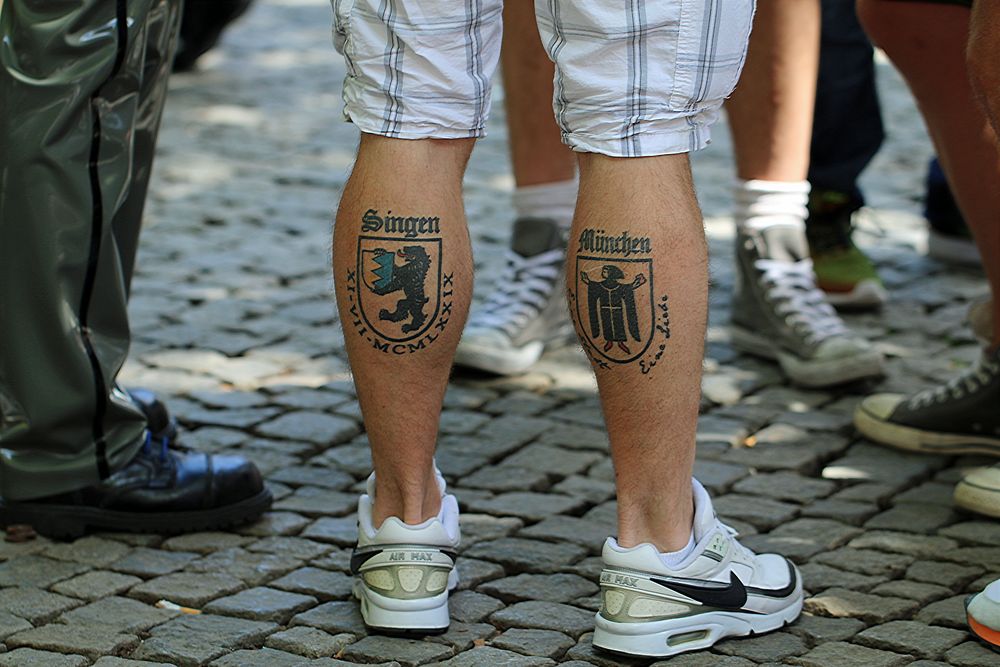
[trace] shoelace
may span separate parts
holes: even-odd
[[[959,400],[968,395],[973,394],[991,382],[1000,372],[1000,361],[982,359],[979,363],[942,385],[917,393],[908,402],[910,409],[918,409],[948,400]]]
[[[848,334],[849,330],[826,299],[825,295],[816,285],[811,260],[806,259],[795,262],[789,262],[763,259],[755,261],[755,267],[763,273],[762,279],[766,286],[767,295],[775,305],[775,312],[811,343],[816,343],[833,336]]]
[[[169,445],[169,437],[158,438],[159,446],[159,459],[161,463],[166,462],[168,457]],[[147,429],[145,440],[143,444],[143,450],[147,455],[152,457],[154,455],[153,448],[153,439],[151,434]]]
[[[544,308],[551,295],[555,283],[560,275],[565,253],[561,248],[526,258],[508,250],[505,256],[505,276],[510,279],[498,281],[492,293],[469,324],[469,328],[488,329],[498,328],[509,336],[513,336]]]
[[[744,557],[752,561],[755,555],[751,550],[750,550],[741,544],[738,540],[739,533],[736,529],[720,520],[716,519],[718,523],[729,535],[732,539],[732,542]]]

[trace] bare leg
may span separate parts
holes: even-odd
[[[740,82],[726,106],[735,146],[738,177],[743,180],[800,181],[805,179],[808,170],[813,110],[818,69],[820,18],[819,0],[759,0],[747,58]]]
[[[934,4],[885,2],[880,0],[863,0],[859,4],[859,15],[873,41],[883,48],[905,77],[917,101],[958,204],[975,237],[993,294],[1000,294],[1000,192],[996,185],[1000,180],[1000,155],[997,144],[997,136],[976,97],[967,75],[965,52],[969,29],[970,12],[964,8]],[[1000,321],[1000,300],[993,298],[993,322]],[[1000,331],[994,330],[992,344],[1000,344]]]
[[[690,541],[693,512],[691,478],[693,467],[707,301],[707,256],[700,212],[694,195],[687,155],[621,159],[585,153],[580,157],[581,189],[569,245],[567,276],[570,308],[582,342],[595,367],[610,440],[618,484],[619,544],[626,548],[648,541],[662,551],[677,551]],[[623,332],[629,329],[628,307],[621,320],[601,322],[596,336],[592,326],[592,307],[600,323],[605,304],[588,300],[590,290],[599,290],[604,265],[620,267],[624,276],[618,279],[635,298],[639,340]],[[591,231],[613,238],[625,233],[637,242],[639,251],[627,258],[622,253],[601,251],[599,239]],[[652,280],[634,287],[645,266],[652,266]],[[645,352],[641,352],[652,331],[652,340]],[[669,324],[664,317],[668,303]]]
[[[967,53],[967,59],[972,85],[986,109],[995,133],[1000,134],[1000,64],[995,57],[1000,46],[1000,7],[997,3],[981,2],[973,5]]]
[[[461,195],[461,180],[474,140],[399,140],[363,134],[357,161],[340,203],[334,230],[333,263],[337,299],[346,345],[369,438],[376,477],[374,525],[379,526],[386,517],[393,516],[415,525],[438,514],[441,499],[434,477],[433,460],[441,408],[453,356],[462,331],[472,293],[471,254]],[[407,298],[409,315],[400,321],[392,321]],[[413,272],[425,258],[430,260],[424,276]],[[411,235],[396,229],[401,225],[414,229]]]
[[[501,59],[510,147],[516,186],[521,187],[571,180],[575,175],[575,160],[570,149],[562,144],[560,131],[555,122],[552,111],[554,65],[546,55],[538,32],[533,2],[529,0],[508,0],[503,9],[504,30]]]

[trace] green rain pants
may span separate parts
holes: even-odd
[[[127,300],[155,144],[180,17],[180,0],[0,0],[0,497],[23,501],[94,485],[133,458],[145,439],[145,418],[114,382],[130,347]]]

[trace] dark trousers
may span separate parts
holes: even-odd
[[[884,138],[884,133],[876,86],[872,46],[858,21],[853,0],[822,0],[822,25],[819,73],[808,179],[814,190],[832,190],[860,195],[857,186],[858,177],[877,152]]]
[[[145,418],[114,382],[130,348],[127,301],[152,159],[180,17],[180,0],[4,0],[0,5],[0,497],[23,500],[90,486],[130,460],[144,441]]]

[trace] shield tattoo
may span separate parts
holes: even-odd
[[[576,256],[576,314],[579,326],[591,351],[613,363],[628,363],[638,359],[644,355],[653,339],[655,322],[652,285],[652,259],[613,259],[605,257]]]
[[[436,320],[440,304],[441,270],[441,239],[404,239],[368,236],[360,236],[358,242],[357,271],[361,278],[358,293],[358,304],[362,317],[371,330],[386,340],[394,342],[405,342],[418,338],[428,330]]]

